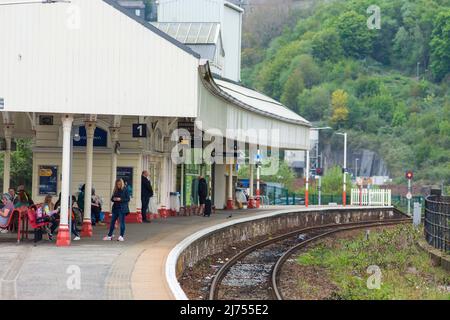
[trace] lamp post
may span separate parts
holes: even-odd
[[[305,191],[305,206],[308,207],[309,205],[309,179],[310,171],[309,173],[310,167],[310,152],[308,149],[306,152],[306,172]]]
[[[419,82],[420,78],[420,62],[417,62],[417,79]]]
[[[344,136],[344,157],[343,176],[343,191],[342,198],[343,206],[346,206],[346,185],[347,161],[347,133],[336,133],[336,134]]]
[[[355,161],[356,162],[355,169],[355,178],[359,177],[358,176],[358,164],[359,158],[356,158]]]
[[[320,168],[322,160],[321,156],[319,162],[319,131],[322,130],[331,130],[332,128],[328,126],[326,127],[322,127],[312,128],[309,130],[313,130],[318,131],[318,132],[315,149],[316,149],[316,168]],[[305,190],[305,205],[308,206],[309,199],[308,198],[309,176],[310,172],[309,167],[309,151],[307,154],[307,172]],[[319,175],[318,202],[319,207],[321,204],[321,175]]]

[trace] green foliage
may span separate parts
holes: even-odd
[[[11,167],[10,171],[11,175],[11,179],[10,186],[16,188],[20,185],[25,185],[27,190],[31,190],[32,184],[32,147],[32,141],[28,139],[16,139],[17,149],[11,153]],[[0,159],[0,176],[3,177],[3,170],[4,156],[2,155]]]
[[[293,192],[293,184],[296,177],[295,173],[289,166],[286,161],[279,161],[278,168],[277,172],[272,175],[264,175],[265,170],[263,168],[261,171],[261,179],[267,182],[279,183],[283,185],[289,192]],[[238,172],[238,177],[244,179],[248,179],[250,175],[250,169],[248,165],[241,165]],[[265,163],[263,160],[263,167],[269,167],[271,163]]]
[[[342,191],[343,185],[343,175],[341,167],[336,166],[327,170],[322,178],[322,190],[324,194],[335,195],[341,195],[343,190]],[[351,182],[347,178],[347,184],[346,189],[349,190],[351,189]]]
[[[365,237],[364,231],[354,238],[336,240],[329,245],[319,244],[299,256],[296,261],[303,266],[312,266],[322,274],[327,276],[336,288],[334,299],[450,299],[450,294],[440,290],[439,286],[449,285],[450,279],[444,270],[433,266],[432,261],[425,252],[421,250],[415,245],[415,241],[422,236],[421,232],[409,226],[401,226],[376,232],[371,232],[368,241]],[[379,289],[367,289],[367,280],[370,275],[367,271],[370,265],[378,266],[381,271],[381,285]]]
[[[321,86],[316,86],[311,89],[305,90],[299,95],[297,100],[298,106],[298,112],[305,117],[311,121],[317,121],[323,119],[328,113],[330,105],[330,95],[329,90]]]
[[[375,78],[371,78],[361,77],[356,83],[356,93],[355,93],[358,98],[363,98],[378,95],[381,93],[381,85],[379,79]]]
[[[343,53],[340,41],[339,34],[333,29],[326,29],[315,34],[312,40],[312,53],[314,57],[318,59],[323,61],[328,60],[333,61],[338,61],[342,57]]]
[[[371,52],[375,35],[372,31],[367,28],[367,18],[364,16],[354,11],[349,11],[340,15],[336,22],[336,31],[338,32],[344,52],[348,56],[356,58],[364,58]]]
[[[382,21],[380,30],[369,30],[366,24],[368,16],[365,10],[374,2],[369,0],[337,0],[330,3],[320,3],[310,12],[296,15],[297,21],[295,27],[285,28],[284,32],[270,43],[269,48],[257,47],[258,57],[265,56],[258,64],[244,69],[243,78],[246,85],[257,88],[281,101],[307,119],[347,130],[354,133],[350,142],[354,151],[356,146],[378,152],[386,163],[394,179],[403,177],[404,170],[411,169],[417,172],[416,179],[426,183],[434,183],[436,179],[450,185],[449,155],[450,145],[449,127],[450,117],[450,86],[447,80],[450,69],[450,5],[449,1],[431,0],[381,0],[376,3],[381,9]],[[338,108],[333,107],[332,96],[336,92],[345,92],[347,96],[345,103]],[[415,77],[418,69],[420,80]]]
[[[437,80],[440,81],[448,74],[450,73],[450,9],[446,11],[439,14],[435,21],[434,28],[432,33],[431,48],[431,56],[432,62],[431,66],[434,75]]]
[[[281,102],[293,110],[297,110],[298,107],[297,102],[297,96],[304,90],[305,86],[302,71],[298,68],[289,75],[287,80],[283,87],[283,93],[281,97]]]

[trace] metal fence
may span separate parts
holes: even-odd
[[[438,249],[445,251],[450,251],[450,197],[432,195],[425,198],[425,226],[424,230],[426,241],[431,245]]]
[[[351,189],[351,205],[358,205],[369,206],[373,205],[384,206],[391,206],[391,189]]]
[[[263,197],[265,201],[265,204],[276,205],[305,205],[305,196],[304,194],[289,192],[287,189],[278,187],[271,186],[267,186],[264,193]],[[337,195],[321,194],[321,205],[327,205],[331,203],[342,204],[342,195]],[[309,195],[309,205],[318,205],[319,202],[318,195],[312,192]],[[347,195],[346,203],[349,204],[350,202],[350,195]]]
[[[408,199],[404,196],[396,195],[392,195],[391,199],[392,203],[392,205],[396,207],[398,209],[404,212],[408,212]],[[423,196],[413,196],[410,202],[412,207],[415,202],[420,203],[422,210],[424,209],[424,205],[425,199]],[[423,215],[423,210],[422,213]]]

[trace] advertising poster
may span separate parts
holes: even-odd
[[[56,166],[39,166],[39,195],[45,195],[49,194],[52,195],[57,195],[57,189],[58,171],[58,167]]]

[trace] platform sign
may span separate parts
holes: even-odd
[[[146,138],[147,136],[147,124],[141,124],[137,123],[132,125],[132,131],[133,138]]]
[[[96,147],[107,147],[108,137],[108,133],[107,131],[102,129],[103,128],[96,127],[95,131],[94,132],[94,137],[93,146]],[[73,146],[80,147],[86,147],[87,141],[87,137],[86,130],[85,126],[81,126],[77,128],[74,129],[77,130],[78,128],[79,139],[77,140],[73,139]]]
[[[133,167],[117,167],[117,179],[122,179],[124,182],[130,196],[131,198],[133,195]]]
[[[39,195],[57,195],[57,189],[58,171],[58,167],[56,166],[39,166],[38,177],[39,175]]]

